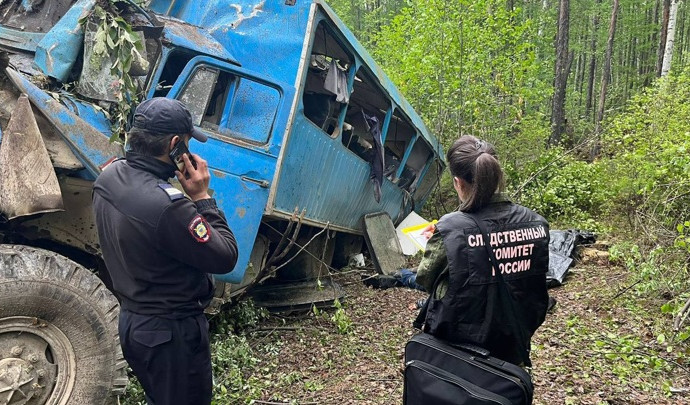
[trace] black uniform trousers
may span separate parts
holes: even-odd
[[[208,328],[208,322],[204,313],[179,319],[172,319],[156,316],[138,314],[121,309],[119,321],[119,335],[124,356],[143,387],[149,405],[210,405],[212,396],[212,372]]]

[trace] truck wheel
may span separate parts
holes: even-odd
[[[96,276],[80,265],[54,252],[25,246],[11,245],[0,245],[0,405],[99,405],[117,403],[117,395],[124,393],[127,384],[126,365],[120,348],[117,331],[119,308],[117,301]]]

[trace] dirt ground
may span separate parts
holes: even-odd
[[[630,278],[621,268],[608,265],[607,260],[595,256],[593,260],[575,265],[563,286],[549,291],[559,302],[532,340],[533,377],[535,388],[535,404],[673,404],[690,403],[688,365],[675,358],[673,352],[659,342],[657,331],[671,320],[661,316],[658,302],[639,302],[626,289]],[[426,294],[403,288],[379,290],[363,286],[356,271],[335,277],[347,293],[342,312],[333,310],[287,315],[275,315],[248,334],[248,340],[260,360],[247,372],[263,383],[257,404],[402,404],[403,375],[403,352],[405,343],[415,332],[410,324],[417,312],[408,306]]]

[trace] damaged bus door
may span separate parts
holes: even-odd
[[[291,87],[268,80],[242,68],[205,56],[197,56],[189,61],[166,97],[178,99],[187,105],[197,126],[210,137],[206,143],[194,143],[191,149],[208,161],[212,178],[213,196],[227,215],[229,226],[234,232],[238,244],[239,258],[234,271],[216,278],[222,281],[233,283],[250,282],[251,274],[244,277],[268,198],[282,140],[288,124],[289,106],[294,97],[294,91]]]

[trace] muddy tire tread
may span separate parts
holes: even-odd
[[[124,394],[128,382],[127,373],[127,364],[123,356],[119,341],[118,332],[119,305],[116,299],[97,276],[85,268],[69,259],[55,252],[29,246],[0,244],[0,284],[17,281],[36,281],[53,285],[58,289],[68,289],[76,295],[86,299],[93,309],[98,313],[98,317],[105,325],[105,332],[113,347],[112,378],[109,384],[113,403],[117,403],[116,396]]]

